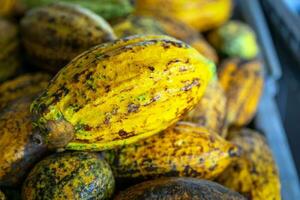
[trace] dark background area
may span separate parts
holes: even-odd
[[[282,70],[282,77],[279,81],[279,92],[276,98],[285,129],[287,134],[288,140],[297,169],[299,176],[300,172],[300,157],[298,154],[300,151],[300,132],[299,134],[300,126],[300,64],[292,53],[290,49],[289,45],[281,36],[279,32],[277,27],[271,23],[270,18],[267,17],[268,23],[272,36],[273,41],[277,51]],[[264,11],[266,16],[267,16],[271,13],[265,9]],[[300,51],[299,56],[300,58]]]

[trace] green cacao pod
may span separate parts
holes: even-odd
[[[109,165],[95,154],[86,152],[69,152],[65,153],[60,153],[52,155],[41,161],[35,166],[26,179],[23,185],[22,192],[22,198],[25,200],[37,200],[41,199],[46,200],[71,199],[75,200],[108,199],[112,196],[114,189],[115,182]]]
[[[67,3],[56,3],[49,5],[36,8],[29,11],[21,21],[21,28],[22,40],[28,55],[30,62],[36,66],[46,69],[53,72],[57,71],[79,54],[93,46],[115,39],[114,34],[109,24],[99,16],[88,10],[79,6]]]
[[[19,52],[19,45],[18,30],[17,26],[13,24],[7,20],[3,18],[0,18],[0,71],[0,82],[1,82],[9,78],[15,74],[21,63],[20,61]]]
[[[251,59],[255,58],[259,51],[259,48],[257,43],[255,34],[251,27],[248,26],[248,25],[238,21],[230,21],[213,31],[209,34],[208,38],[211,44],[218,50],[222,53],[230,57],[237,57],[243,59]]]
[[[125,38],[101,45],[95,47],[77,57],[59,72],[41,96],[33,102],[31,109],[35,116],[34,125],[41,130],[39,137],[50,147],[77,150],[99,150],[108,149],[134,142],[157,133],[179,120],[182,115],[193,107],[201,98],[208,83],[214,75],[215,68],[214,64],[185,43],[166,36],[152,36],[148,35]]]
[[[30,105],[34,97],[32,96],[19,99],[13,102],[6,107],[0,114],[0,182],[0,186],[16,186],[21,184],[30,169],[38,160],[44,156],[46,152],[46,148],[44,146],[37,144],[32,140],[33,130],[31,120]]]
[[[31,8],[39,6],[45,5],[56,2],[60,2],[62,1],[80,5],[81,6],[91,10],[94,12],[107,20],[113,21],[119,18],[125,17],[126,16],[131,13],[134,9],[132,2],[129,0],[90,0],[86,1],[78,0],[24,0],[25,3],[28,8]]]
[[[131,187],[122,192],[113,199],[116,200],[159,200],[220,200],[245,200],[247,199],[236,192],[230,190],[221,185],[218,184],[211,181],[203,180],[192,178],[166,178],[162,179],[158,179],[141,183]]]
[[[42,73],[36,73],[34,74],[25,74],[18,77],[12,80],[8,81],[5,82],[0,85],[0,110],[2,109],[11,102],[17,99],[27,96],[35,95],[42,91],[48,85],[50,80],[50,76],[48,74]]]
[[[110,164],[114,173],[115,177],[125,181],[154,178],[164,176],[169,176],[194,177],[206,179],[212,179],[219,175],[239,154],[239,149],[216,134],[211,132],[206,129],[191,123],[187,123],[179,122],[175,127],[171,127],[158,134],[155,135],[133,144],[121,147],[120,148],[108,151],[102,153],[103,156]]]
[[[242,154],[240,158],[235,161],[218,177],[216,181],[244,195],[249,199],[258,200],[272,199],[273,200],[281,200],[280,189],[280,181],[279,176],[276,165],[273,159],[271,151],[268,146],[266,142],[264,137],[259,133],[255,131],[248,129],[238,130],[230,131],[229,140],[239,146],[242,150]]]

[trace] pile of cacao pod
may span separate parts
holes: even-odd
[[[72,0],[0,0],[0,199],[48,200],[53,199],[117,199],[121,200],[164,199],[202,199],[213,200],[220,199],[281,200],[279,175],[270,150],[262,134],[248,128],[255,114],[263,91],[264,81],[263,64],[258,57],[259,50],[253,30],[245,23],[231,19],[234,1],[228,0],[135,0],[92,0],[88,1]]]

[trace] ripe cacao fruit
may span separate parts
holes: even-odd
[[[160,34],[169,35],[173,37],[183,41],[189,44],[196,49],[203,55],[216,63],[218,59],[216,52],[210,45],[199,33],[189,26],[185,24],[167,17],[157,17],[157,18],[141,16],[131,16],[126,19],[113,26],[114,31],[118,37],[124,37],[137,34]]]
[[[46,149],[44,146],[37,144],[32,140],[33,130],[32,126],[30,108],[30,104],[32,103],[33,97],[25,97],[17,100],[7,106],[4,110],[0,112],[0,156],[0,186],[16,186],[20,184],[23,180],[28,171],[41,157],[45,155]]]
[[[39,162],[29,174],[24,183],[22,189],[22,199],[27,200],[39,199],[48,200],[83,200],[100,199],[98,200],[110,199],[113,193],[115,184],[114,178],[111,170],[108,164],[97,155],[92,153],[84,152],[67,152],[65,153],[60,153],[52,155]]]
[[[245,198],[236,192],[234,192],[223,186],[211,181],[195,179],[196,178],[162,178],[154,180],[141,183],[131,187],[122,192],[113,199],[116,200],[173,200],[246,200]]]
[[[42,73],[37,73],[33,74],[25,74],[18,77],[12,80],[8,81],[5,82],[0,85],[0,110],[1,110],[7,105],[11,102],[20,98],[27,96],[35,95],[42,91],[44,89],[45,89],[48,84],[50,80],[50,76],[48,74]]]
[[[173,38],[165,36],[152,36],[148,35],[125,38],[101,45],[95,47],[77,57],[59,72],[41,96],[33,102],[31,109],[35,116],[34,125],[42,131],[40,137],[49,147],[76,150],[98,150],[109,149],[134,142],[157,133],[179,120],[182,114],[191,109],[201,98],[208,83],[214,75],[215,67],[213,63],[205,58],[194,49],[186,44]]]
[[[264,80],[263,71],[263,66],[260,61],[256,60],[245,62],[238,59],[227,59],[221,66],[218,73],[220,83],[224,90],[227,97],[227,121],[229,125],[241,127],[248,124],[252,119],[256,112],[259,102],[261,96],[263,91]]]
[[[110,164],[116,178],[130,179],[131,178],[144,179],[165,176],[198,177],[196,178],[212,179],[219,175],[239,154],[239,149],[216,134],[194,124],[185,122],[179,122],[178,124],[165,130],[160,133],[133,144],[125,146],[109,151],[103,152],[103,156]]]
[[[200,31],[205,31],[219,26],[228,20],[231,14],[232,6],[232,0],[191,0],[187,1],[185,0],[163,0],[165,1],[157,0],[136,0],[136,13],[142,15],[146,15],[155,16],[164,15],[169,17],[183,22],[191,26]]]
[[[237,130],[230,132],[230,141],[241,147],[242,152],[242,156],[231,164],[218,178],[217,181],[225,186],[234,190],[244,195],[249,199],[262,200],[268,199],[279,200],[281,199],[280,190],[280,182],[278,173],[276,165],[272,157],[272,153],[267,144],[264,137],[260,134],[252,130],[248,129],[244,129],[237,131]]]
[[[214,132],[220,135],[225,138],[227,133],[226,114],[227,114],[226,103],[227,99],[222,87],[217,80],[213,80],[208,86],[205,92],[203,97],[200,101],[195,107],[194,109],[187,113],[183,120],[184,121],[188,121],[193,122]]]
[[[23,43],[27,52],[30,62],[36,66],[46,69],[52,72],[56,72],[79,54],[93,46],[115,39],[114,34],[109,24],[103,19],[92,12],[86,9],[76,5],[61,2],[40,7],[30,10],[21,21],[21,32]]]

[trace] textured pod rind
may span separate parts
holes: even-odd
[[[268,146],[266,142],[264,137],[259,133],[255,131],[248,129],[238,130],[232,131],[231,130],[229,140],[234,143],[240,147],[242,151],[241,157],[232,163],[216,180],[218,182],[242,194],[250,199],[261,200],[270,199],[279,200],[281,199],[280,190],[280,181],[279,176],[276,165],[273,159],[271,151]]]
[[[109,24],[99,16],[92,12],[86,9],[76,5],[60,2],[33,9],[29,11],[21,21],[21,30],[22,40],[31,63],[38,67],[46,69],[53,72],[56,72],[79,54],[96,45],[115,39],[115,36]]]
[[[102,155],[110,164],[116,178],[127,179],[144,179],[168,176],[193,177],[208,179],[212,179],[219,175],[239,154],[239,149],[235,146],[229,143],[215,133],[212,133],[203,128],[191,123],[181,122],[174,127],[169,128],[160,133],[133,144],[129,145],[113,150],[103,152]]]
[[[185,42],[189,44],[196,49],[202,54],[209,59],[216,63],[218,59],[216,52],[202,36],[195,30],[189,26],[185,24],[165,16],[164,17],[160,16],[156,16],[156,18],[147,16],[131,16],[126,19],[120,22],[113,26],[114,31],[118,37],[124,37],[137,34],[160,34],[169,35],[175,38]]]
[[[213,0],[215,1],[207,0],[192,0],[188,1],[176,0],[163,0],[165,1],[157,0],[136,0],[136,13],[142,15],[147,15],[154,16],[163,15],[183,22],[191,26],[196,29],[201,31],[205,31],[219,26],[228,20],[231,14],[232,6],[232,0]]]
[[[186,200],[190,199],[197,200],[246,200],[245,198],[236,192],[230,190],[221,185],[211,181],[203,180],[192,178],[165,178],[161,179],[158,179],[141,183],[131,187],[121,192],[113,200],[138,200],[149,199],[172,200]]]
[[[11,77],[15,74],[21,63],[19,55],[19,46],[18,29],[16,25],[7,20],[3,18],[0,18],[0,50],[1,48],[0,55],[0,82],[1,82]]]
[[[264,87],[264,83],[263,66],[261,62],[257,60],[247,61],[246,62],[238,59],[229,59],[225,60],[218,71],[219,81],[224,90],[227,97],[227,122],[229,125],[236,126],[240,127],[248,124],[253,118],[256,112]]]
[[[42,137],[45,143],[55,148],[59,147],[74,150],[82,150],[86,149],[95,150],[109,149],[126,144],[134,142],[157,133],[179,120],[180,116],[193,107],[200,99],[214,73],[215,68],[214,64],[202,56],[194,49],[182,42],[166,36],[136,36],[118,40],[114,42],[94,47],[77,57],[59,72],[42,95],[33,102],[31,109],[35,116],[34,124],[42,130]]]
[[[0,112],[0,181],[0,186],[16,186],[21,184],[29,170],[36,162],[46,154],[46,147],[35,143],[32,139],[33,131],[31,120],[30,105],[34,97],[27,96],[17,100],[8,105],[5,109]]]
[[[198,104],[189,112],[186,115],[183,119],[183,121],[188,121],[193,122],[214,132],[220,135],[225,138],[227,133],[227,129],[226,114],[227,114],[226,101],[227,101],[225,93],[222,88],[218,81],[219,80],[213,80],[208,86],[202,98]]]
[[[39,199],[47,200],[70,199],[78,200],[99,199],[109,199],[113,194],[115,182],[109,165],[96,154],[85,152],[68,152],[64,153],[58,153],[50,156],[39,162],[32,170],[24,182],[22,189],[22,199],[26,200]]]
[[[46,88],[50,80],[50,76],[48,74],[42,73],[37,73],[33,74],[25,74],[15,78],[16,79],[10,80],[5,82],[0,85],[0,110],[2,109],[11,102],[15,100],[26,96],[35,95],[42,91],[42,90]]]
[[[131,1],[132,0],[90,0],[86,1],[78,0],[63,0],[64,2],[68,2],[73,4],[77,4],[90,10],[103,17],[104,19],[112,21],[116,20],[119,18],[125,17],[131,13],[134,9],[133,5]],[[32,8],[45,5],[52,3],[57,2],[57,0],[23,0],[25,4],[28,8]]]
[[[232,57],[237,57],[243,59],[252,59],[256,57],[259,51],[259,48],[256,39],[255,33],[250,26],[239,21],[232,20],[223,25],[210,33],[209,32],[208,38],[211,44],[221,53],[227,56]]]

